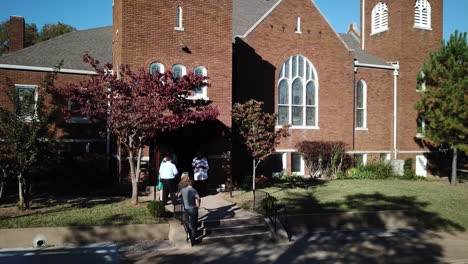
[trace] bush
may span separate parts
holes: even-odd
[[[386,179],[395,177],[395,173],[391,164],[387,162],[379,162],[377,163],[369,163],[365,165],[361,165],[358,167],[349,169],[346,174],[348,179]]]
[[[346,149],[346,144],[341,141],[303,141],[298,143],[296,147],[304,159],[305,164],[309,171],[311,177],[335,177],[339,171],[344,171],[352,166],[352,158],[345,153]]]
[[[417,176],[413,168],[413,163],[414,163],[413,159],[406,159],[404,165],[404,173],[402,179],[407,180],[425,180],[425,177]]]
[[[149,203],[148,201],[147,208],[148,210],[151,215],[157,217],[165,217],[167,216],[167,212],[165,207],[162,201],[150,201]]]

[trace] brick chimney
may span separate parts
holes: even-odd
[[[10,33],[10,52],[14,52],[20,50],[24,48],[25,32],[25,22],[23,17],[17,16],[10,16],[10,23],[9,27]]]

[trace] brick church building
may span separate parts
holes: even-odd
[[[157,167],[162,151],[176,152],[182,169],[188,168],[196,150],[202,150],[207,154],[211,166],[210,179],[212,183],[224,182],[226,174],[231,171],[223,153],[236,147],[229,132],[232,124],[231,109],[233,103],[255,99],[265,102],[266,111],[278,113],[278,125],[291,124],[290,137],[283,140],[270,161],[270,172],[285,171],[291,173],[306,174],[303,161],[296,148],[297,143],[306,140],[344,141],[348,147],[348,152],[364,162],[382,159],[415,159],[417,175],[431,174],[430,161],[434,151],[423,146],[420,132],[424,129],[424,121],[413,108],[421,91],[416,90],[416,79],[425,58],[441,45],[443,22],[443,0],[361,0],[361,30],[353,23],[347,33],[336,33],[313,0],[131,0],[115,0],[113,4],[113,26],[73,32],[24,49],[24,18],[11,16],[11,53],[0,57],[0,85],[5,85],[7,77],[15,83],[17,91],[36,93],[43,77],[60,60],[65,60],[58,81],[59,86],[85,79],[95,72],[80,59],[86,52],[103,62],[111,62],[115,65],[127,64],[133,69],[145,68],[149,71],[173,71],[177,76],[192,72],[209,77],[210,86],[199,90],[194,94],[194,100],[210,100],[218,107],[220,114],[217,121],[188,128],[166,136],[164,140],[148,149],[144,160],[151,168]],[[119,151],[108,138],[100,137],[94,123],[85,117],[77,116],[67,120],[57,120],[56,125],[59,129],[59,140],[65,144],[67,151],[108,153],[120,161]],[[244,175],[250,170],[234,152],[232,170],[235,175]],[[0,98],[1,105],[9,103],[4,98]]]

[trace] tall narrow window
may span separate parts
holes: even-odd
[[[207,86],[205,85],[206,86],[194,88],[196,89],[194,91],[194,96],[197,97],[207,97]],[[194,74],[200,76],[207,76],[207,72],[206,68],[202,66],[199,66],[194,69]]]
[[[423,113],[419,113],[418,115],[417,122],[417,132],[416,136],[419,137],[424,137],[425,129],[425,118]]]
[[[414,15],[414,21],[415,19],[414,26],[416,28],[418,28],[431,30],[431,6],[428,0],[416,0],[415,4]]]
[[[301,155],[298,153],[293,152],[292,154],[291,152],[291,172],[294,173],[298,175],[304,175],[304,163]]]
[[[36,112],[37,99],[37,86],[33,85],[15,85],[15,94],[16,100],[15,109],[17,116],[18,116],[27,120],[31,120],[35,116]]]
[[[301,19],[298,15],[296,22],[296,31],[295,33],[301,34]]]
[[[371,30],[372,28],[371,34],[375,34],[388,30],[388,5],[382,2],[380,2],[373,8],[372,13],[372,21],[371,19],[372,26]]]
[[[156,72],[163,73],[165,72],[165,69],[163,64],[157,62],[150,64],[150,72],[151,74],[155,74]]]
[[[318,82],[316,72],[314,66],[306,57],[299,55],[295,55],[286,60],[280,70],[278,88],[278,125],[291,124],[295,128],[317,127],[318,113]]]
[[[183,25],[183,10],[181,6],[178,6],[176,9],[176,25],[174,29],[177,30],[182,31],[184,30]]]
[[[367,119],[366,121],[367,113],[366,114],[367,106],[367,85],[365,81],[360,79],[357,85],[357,102],[356,107],[357,105],[356,114],[356,128],[360,128],[362,129],[367,127]]]
[[[175,64],[172,68],[173,78],[176,79],[181,77],[185,75],[186,75],[186,67],[180,64]]]

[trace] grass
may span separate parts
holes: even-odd
[[[443,231],[454,230],[464,230],[468,228],[468,183],[451,186],[446,182],[438,181],[407,181],[392,179],[394,180],[342,180],[323,182],[313,182],[307,185],[291,186],[278,185],[262,189],[276,197],[289,214],[334,212],[391,210],[406,210],[416,214],[421,221],[421,226],[430,229]],[[225,197],[246,209],[250,209],[252,202],[252,192],[236,191],[233,198]]]
[[[82,226],[119,225],[134,224],[153,224],[166,222],[166,219],[157,219],[149,215],[145,203],[137,205],[132,205],[129,199],[117,198],[109,198],[83,199],[41,199],[34,201],[31,210],[20,211],[16,208],[16,204],[6,204],[0,206],[0,228],[17,228],[40,227],[59,227]]]

